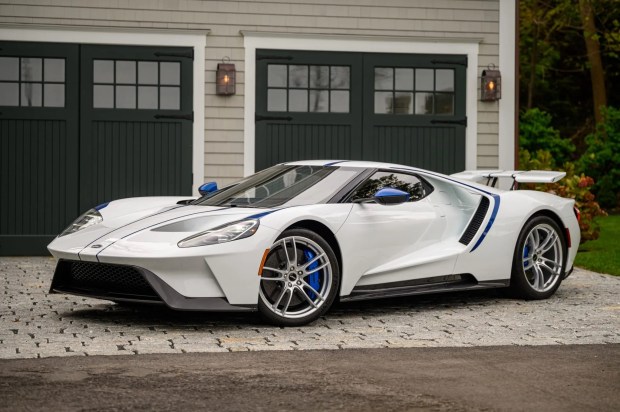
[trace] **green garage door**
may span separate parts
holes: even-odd
[[[420,55],[257,50],[256,128],[256,170],[286,161],[309,159],[359,159],[401,163],[446,173],[460,171],[465,168],[465,130],[466,126],[465,97],[467,56],[455,55]]]
[[[0,200],[0,255],[34,255],[47,254],[46,245],[65,227],[82,212],[100,203],[124,197],[151,195],[182,195],[191,193],[192,113],[192,49],[179,48],[128,47],[16,42],[0,42],[0,182],[2,189]]]

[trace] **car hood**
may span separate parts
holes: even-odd
[[[144,238],[154,237],[183,238],[208,229],[265,212],[265,209],[184,205],[177,205],[176,201],[187,198],[168,198],[167,202],[159,198],[144,198],[140,199],[125,199],[113,202],[99,211],[104,219],[101,223],[81,230],[75,233],[56,238],[48,247],[54,256],[68,258],[82,252],[85,248],[96,246],[99,252],[119,240],[140,234]]]

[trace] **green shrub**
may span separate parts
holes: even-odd
[[[620,206],[620,109],[608,107],[603,110],[604,121],[598,125],[595,132],[588,135],[585,139],[587,146],[586,151],[579,161],[579,169],[582,173],[586,173],[594,178],[595,182],[593,189],[601,205],[605,208],[612,209]]]
[[[567,162],[561,167],[555,167],[552,154],[546,150],[539,150],[533,155],[527,150],[520,151],[520,169],[525,170],[562,170],[566,172],[565,178],[556,183],[552,184],[521,185],[521,188],[544,191],[552,193],[562,197],[575,199],[575,206],[580,210],[581,214],[580,227],[582,243],[588,240],[596,240],[599,236],[600,228],[594,219],[596,217],[606,215],[597,202],[594,195],[590,190],[595,183],[594,179],[582,173],[578,175],[575,171],[575,163]]]
[[[539,150],[544,150],[550,152],[555,165],[561,165],[570,160],[570,155],[575,151],[575,147],[568,139],[560,137],[560,132],[552,126],[552,115],[537,108],[533,108],[521,113],[520,117],[519,126],[520,135],[519,140],[520,148],[533,153]]]

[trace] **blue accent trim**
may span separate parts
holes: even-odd
[[[499,195],[493,195],[494,200],[494,204],[492,213],[488,223],[484,230],[482,234],[470,252],[470,253],[474,251],[482,242],[491,228],[494,222],[497,215],[499,209],[500,199]]]
[[[98,211],[108,206],[110,202],[105,202],[107,203],[103,203],[95,207],[94,209]]]
[[[375,193],[375,197],[394,197],[407,196],[407,198],[409,198],[409,194],[408,193],[401,190],[389,187],[388,187],[381,189]]]
[[[200,186],[198,190],[200,194],[204,196],[210,193],[212,193],[218,190],[217,183],[215,182],[207,182]]]
[[[280,209],[276,209],[274,210],[264,212],[249,216],[245,219],[259,219],[276,211]]]
[[[338,161],[336,161],[329,163],[323,165],[325,166],[332,166],[336,164],[347,162],[349,161],[347,160],[342,160]]]

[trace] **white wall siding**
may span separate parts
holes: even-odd
[[[245,61],[244,39],[239,31],[373,36],[436,38],[462,38],[479,39],[478,74],[490,64],[499,65],[499,38],[500,0],[476,1],[456,0],[306,0],[201,1],[195,0],[57,0],[45,2],[38,0],[0,0],[0,23],[32,28],[40,27],[118,29],[210,30],[205,51],[205,127],[204,131],[205,165],[205,180],[216,180],[223,185],[244,175],[244,105]],[[498,167],[498,104],[478,102],[478,118],[477,167]],[[237,66],[237,95],[228,97],[215,96],[215,67],[226,56]]]

